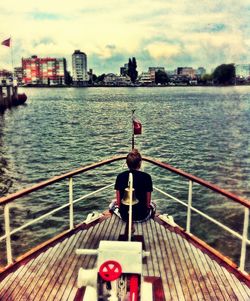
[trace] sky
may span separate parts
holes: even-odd
[[[63,57],[67,59],[68,69],[71,73],[71,57],[74,50],[78,49],[86,53],[88,60],[88,69],[93,69],[94,74],[111,73],[119,74],[121,66],[128,62],[129,57],[136,57],[139,72],[147,71],[149,67],[161,66],[168,70],[173,70],[179,67],[205,67],[209,74],[216,66],[225,63],[250,63],[250,0],[107,0],[9,0],[0,2],[0,36],[1,42],[11,36],[12,42],[12,50],[0,44],[0,69],[4,68],[11,69],[13,56],[14,66],[21,66],[21,57],[27,58],[34,54],[43,57]]]

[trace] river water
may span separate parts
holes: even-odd
[[[244,198],[250,199],[250,183],[249,179],[250,169],[249,145],[250,137],[250,87],[174,87],[164,88],[151,88],[22,88],[20,92],[25,92],[28,97],[27,104],[5,111],[0,117],[0,194],[5,195],[67,171],[119,154],[125,154],[131,147],[131,110],[134,109],[143,126],[143,134],[136,137],[135,145],[144,155],[156,158],[211,182]],[[195,187],[194,194],[195,206],[219,219],[224,223],[235,228],[236,231],[242,231],[243,210],[237,205]],[[47,203],[51,206],[60,205],[63,197],[68,197],[56,187],[54,192],[19,201],[12,207],[12,226],[18,226],[26,219],[32,219],[39,212],[43,211]],[[228,234],[223,234],[223,240],[219,240],[217,228],[194,215],[192,222],[192,231],[237,261],[240,250],[238,239],[228,238]],[[66,213],[54,217],[50,220],[14,236],[14,253],[18,254],[20,244],[26,249],[25,243],[36,231],[38,238],[31,240],[30,246],[60,228],[66,218]],[[146,164],[144,170],[150,172],[155,186],[174,193],[174,195],[185,202],[187,197],[187,183],[176,177],[171,179],[169,174]],[[83,188],[87,191],[100,186],[103,180],[105,184],[113,182],[116,175],[122,167],[120,162],[113,168],[106,168],[101,176],[91,171],[81,182],[76,191],[77,196]],[[185,226],[185,209],[168,201],[154,191],[154,198],[159,210],[172,214],[181,225]],[[113,195],[112,191],[101,197],[102,203],[96,198],[92,198],[87,205],[82,205],[81,212],[77,215],[77,219],[83,219],[83,215],[91,209],[104,210]],[[196,226],[202,222],[204,226],[200,230]],[[44,230],[49,224],[53,230]],[[2,244],[0,253],[5,249]],[[99,184],[93,184],[96,179]],[[0,234],[4,231],[1,226]],[[225,238],[228,242],[225,247]]]

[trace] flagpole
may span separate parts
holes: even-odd
[[[134,148],[134,143],[135,145],[134,136],[134,124],[133,126],[134,114],[135,110],[132,110],[132,151]]]
[[[11,59],[12,67],[13,77],[12,81],[13,79],[13,84],[14,82],[14,66],[13,51],[13,41],[11,35],[10,37],[10,41],[11,55]]]

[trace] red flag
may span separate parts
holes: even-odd
[[[2,41],[1,45],[3,45],[9,47],[10,47],[11,38],[9,38],[7,39],[3,41]]]
[[[140,121],[136,119],[133,119],[133,123],[134,135],[140,135],[142,132],[142,125]]]

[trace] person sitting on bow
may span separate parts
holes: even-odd
[[[132,212],[132,220],[134,221],[141,222],[146,220],[153,216],[155,212],[155,206],[151,202],[151,194],[153,190],[153,186],[151,177],[147,172],[140,171],[142,159],[141,155],[137,149],[133,149],[127,156],[126,161],[128,169],[117,176],[115,184],[116,196],[116,205],[118,206],[120,215],[123,220],[128,221],[128,216],[129,206],[123,203],[123,198],[125,193],[125,189],[128,188],[129,173],[132,173],[133,177],[133,186],[136,198],[138,202],[133,205]]]

